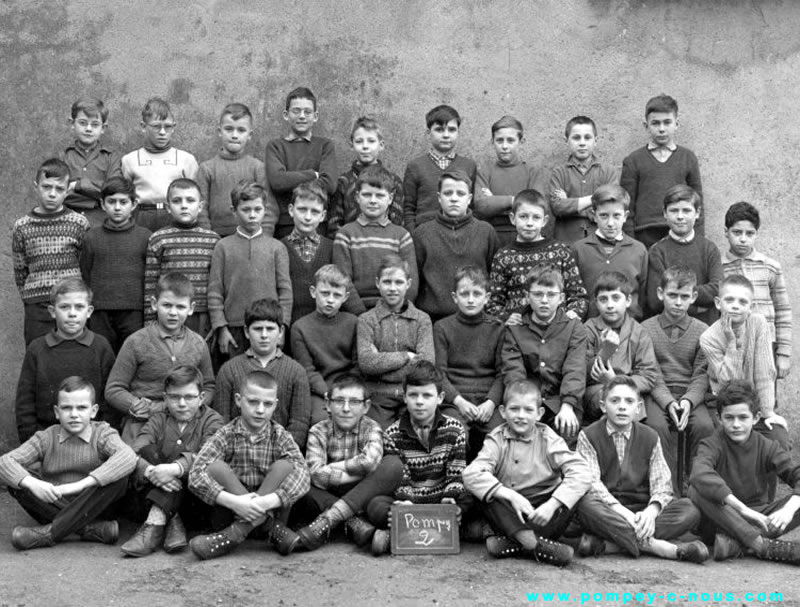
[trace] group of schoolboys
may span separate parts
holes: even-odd
[[[202,164],[171,144],[176,122],[167,103],[151,98],[141,116],[145,145],[121,158],[98,142],[107,125],[107,111],[97,99],[75,102],[70,123],[76,140],[61,159],[46,160],[35,177],[38,206],[13,226],[14,273],[25,307],[26,352],[16,397],[20,447],[0,457],[0,478],[41,527],[15,527],[11,541],[19,550],[51,545],[76,532],[83,540],[115,543],[119,536],[112,505],[123,497],[148,504],[146,519],[121,550],[132,557],[190,547],[203,560],[229,553],[255,530],[282,554],[319,548],[341,524],[354,541],[378,554],[387,552],[392,505],[400,503],[457,504],[464,536],[483,538],[493,557],[519,556],[564,565],[573,557],[619,550],[703,563],[711,541],[718,560],[744,553],[800,564],[800,546],[773,539],[800,523],[800,497],[773,500],[776,475],[800,492],[800,468],[791,465],[785,420],[775,412],[775,379],[788,373],[791,350],[791,315],[780,265],[752,248],[761,220],[752,204],[734,203],[724,218],[730,250],[723,258],[702,232],[700,175],[696,156],[674,143],[678,105],[666,95],[648,101],[645,125],[652,141],[626,158],[621,175],[595,157],[596,125],[580,115],[566,125],[570,157],[549,176],[519,159],[524,128],[507,115],[491,127],[497,160],[482,167],[455,152],[461,117],[449,106],[437,106],[425,116],[432,148],[408,163],[403,181],[382,166],[383,133],[374,119],[358,118],[350,136],[357,160],[337,181],[332,141],[311,134],[319,112],[312,92],[303,88],[290,92],[283,115],[290,133],[268,143],[265,164],[246,153],[254,122],[246,105],[229,104],[220,117],[221,152]],[[677,482],[676,435],[686,431],[694,455],[688,500]],[[706,517],[704,540],[680,541]],[[188,539],[185,523],[216,531]],[[708,413],[712,401],[718,410],[719,430]]]

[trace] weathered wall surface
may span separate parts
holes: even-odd
[[[706,195],[708,235],[722,246],[721,219],[727,204],[739,199],[753,200],[763,210],[762,249],[783,260],[794,300],[800,293],[798,222],[794,208],[800,135],[796,109],[797,74],[800,70],[800,4],[775,0],[683,0],[643,2],[632,0],[537,0],[353,1],[199,0],[193,3],[105,0],[6,0],[0,4],[0,186],[4,229],[0,235],[0,300],[4,314],[0,335],[0,452],[14,443],[13,394],[23,349],[21,325],[22,307],[13,283],[9,253],[11,224],[32,205],[30,184],[37,163],[69,144],[66,120],[72,100],[87,93],[104,98],[111,111],[108,139],[126,151],[140,145],[139,110],[148,96],[162,95],[172,103],[179,125],[175,143],[204,160],[216,151],[215,124],[220,107],[231,100],[246,102],[254,111],[258,131],[251,151],[261,157],[267,139],[283,133],[282,98],[294,85],[308,84],[320,97],[321,115],[318,132],[336,139],[342,169],[350,160],[346,145],[351,123],[360,113],[373,113],[386,126],[388,166],[401,174],[407,158],[425,148],[423,112],[441,102],[453,104],[463,115],[461,150],[477,158],[491,155],[489,125],[507,112],[521,118],[527,130],[526,156],[533,161],[551,165],[564,156],[563,124],[578,112],[592,116],[601,127],[600,154],[619,164],[625,154],[645,141],[642,123],[645,99],[662,91],[676,96],[681,106],[679,140],[699,156]],[[782,392],[784,401],[796,392],[797,370]]]

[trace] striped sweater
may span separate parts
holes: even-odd
[[[397,455],[404,464],[403,479],[395,491],[395,498],[399,500],[408,500],[414,503],[440,503],[443,498],[451,498],[456,499],[466,492],[462,479],[462,473],[466,465],[466,438],[463,425],[457,420],[443,414],[437,410],[429,435],[427,449],[420,441],[412,425],[408,412],[404,411],[398,419],[384,431],[384,455]]]
[[[55,214],[44,214],[33,210],[15,222],[12,234],[12,256],[15,282],[24,303],[28,304],[48,301],[52,287],[63,279],[71,277],[80,277],[79,258],[84,238],[90,226],[89,221],[82,215],[68,209],[64,208]]]
[[[155,296],[157,282],[161,276],[171,272],[180,272],[189,278],[194,288],[195,312],[208,312],[207,296],[209,275],[213,250],[220,237],[213,231],[196,226],[186,227],[174,224],[158,230],[150,236],[147,248],[145,264],[144,298],[145,320],[151,320],[156,317],[150,306],[150,298]]]

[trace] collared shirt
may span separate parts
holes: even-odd
[[[251,234],[246,233],[241,227],[237,226],[236,233],[247,240],[252,240],[262,235],[263,233],[263,228],[259,227],[255,233]]]
[[[668,234],[671,239],[679,243],[684,244],[689,244],[694,240],[695,236],[695,230],[693,229],[690,233],[685,236],[680,236],[676,234],[671,230],[669,230]]]
[[[58,437],[58,442],[60,445],[71,438],[76,438],[88,444],[90,441],[93,430],[92,426],[90,423],[77,435],[69,433],[62,427],[59,428]]]
[[[84,328],[83,332],[78,336],[70,340],[62,337],[54,330],[46,334],[45,341],[49,348],[54,348],[66,341],[73,341],[84,346],[90,347],[94,341],[94,333],[85,328]]]
[[[681,319],[675,322],[670,319],[663,313],[656,317],[659,325],[667,336],[672,340],[677,340],[681,338],[688,329],[691,323],[691,317],[684,315]]]
[[[601,242],[611,242],[599,229],[595,231],[595,234]],[[614,237],[614,242],[621,242],[624,237],[623,233],[621,232]]]
[[[286,237],[285,241],[289,243],[298,254],[304,263],[308,263],[313,260],[317,252],[320,242],[320,235],[316,232],[309,234],[302,234],[296,228]]]
[[[279,497],[282,506],[289,506],[307,492],[310,486],[310,479],[308,469],[297,445],[287,431],[277,423],[269,421],[260,432],[251,432],[240,416],[219,430],[208,440],[195,457],[189,476],[189,488],[206,503],[213,505],[224,488],[208,474],[208,466],[217,461],[225,462],[248,491],[255,491],[259,488],[271,466],[278,460],[287,461],[292,464],[292,470],[284,479],[274,493]]]
[[[663,455],[660,439],[658,439],[649,459],[649,482],[650,498],[648,504],[658,503],[662,511],[671,502],[673,498],[671,473]],[[610,506],[620,505],[619,499],[615,498],[602,481],[602,472],[597,453],[585,433],[580,431],[578,438],[576,451],[588,464],[591,475],[591,487],[590,492],[604,503]],[[621,464],[624,458],[631,434],[630,427],[627,431],[619,432],[606,421],[605,430],[613,440],[617,454],[618,460]]]
[[[301,141],[310,142],[313,135],[308,134],[304,135],[298,135],[293,132],[291,132],[285,136],[284,139],[289,142]]]
[[[677,144],[673,142],[667,145],[659,145],[651,141],[647,145],[647,149],[654,157],[658,162],[666,162],[677,148]]]
[[[309,432],[306,450],[306,460],[310,470],[311,480],[314,486],[323,489],[342,484],[342,470],[328,465],[335,462],[343,462],[347,473],[356,476],[365,476],[376,469],[383,455],[383,435],[379,424],[367,416],[363,416],[354,430],[346,431],[338,429],[332,420],[324,420],[314,425]]]
[[[441,170],[446,170],[454,159],[455,159],[456,155],[455,151],[451,151],[450,153],[443,155],[438,154],[437,152],[431,149],[428,153],[433,162],[437,164]]]

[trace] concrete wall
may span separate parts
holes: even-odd
[[[645,99],[662,91],[674,95],[681,105],[679,141],[694,150],[700,159],[706,195],[708,236],[723,246],[721,219],[727,204],[743,198],[757,203],[764,213],[760,247],[783,261],[794,300],[800,293],[798,226],[792,200],[797,188],[796,159],[800,137],[796,111],[800,5],[778,0],[563,0],[319,1],[234,0],[167,3],[150,0],[9,0],[0,4],[0,106],[0,181],[5,229],[0,235],[0,300],[6,312],[0,335],[0,452],[14,443],[13,393],[23,350],[21,325],[22,309],[12,278],[9,235],[13,220],[32,205],[30,184],[38,162],[69,144],[66,120],[72,100],[87,93],[104,98],[111,110],[109,140],[126,151],[140,145],[139,112],[147,97],[160,94],[172,103],[179,125],[175,143],[205,160],[216,151],[215,124],[220,108],[229,101],[243,101],[254,110],[258,131],[251,151],[261,157],[266,140],[283,133],[282,97],[297,84],[309,85],[319,96],[322,111],[318,132],[336,139],[341,169],[348,165],[347,140],[352,120],[364,112],[374,113],[385,126],[387,165],[401,175],[407,158],[425,148],[423,113],[437,103],[451,103],[464,115],[460,150],[479,159],[491,155],[489,125],[506,112],[521,118],[527,131],[526,155],[532,161],[552,165],[564,156],[563,124],[577,113],[593,116],[601,128],[600,154],[615,163],[646,140],[641,126]],[[782,392],[784,402],[797,391],[796,370]]]

